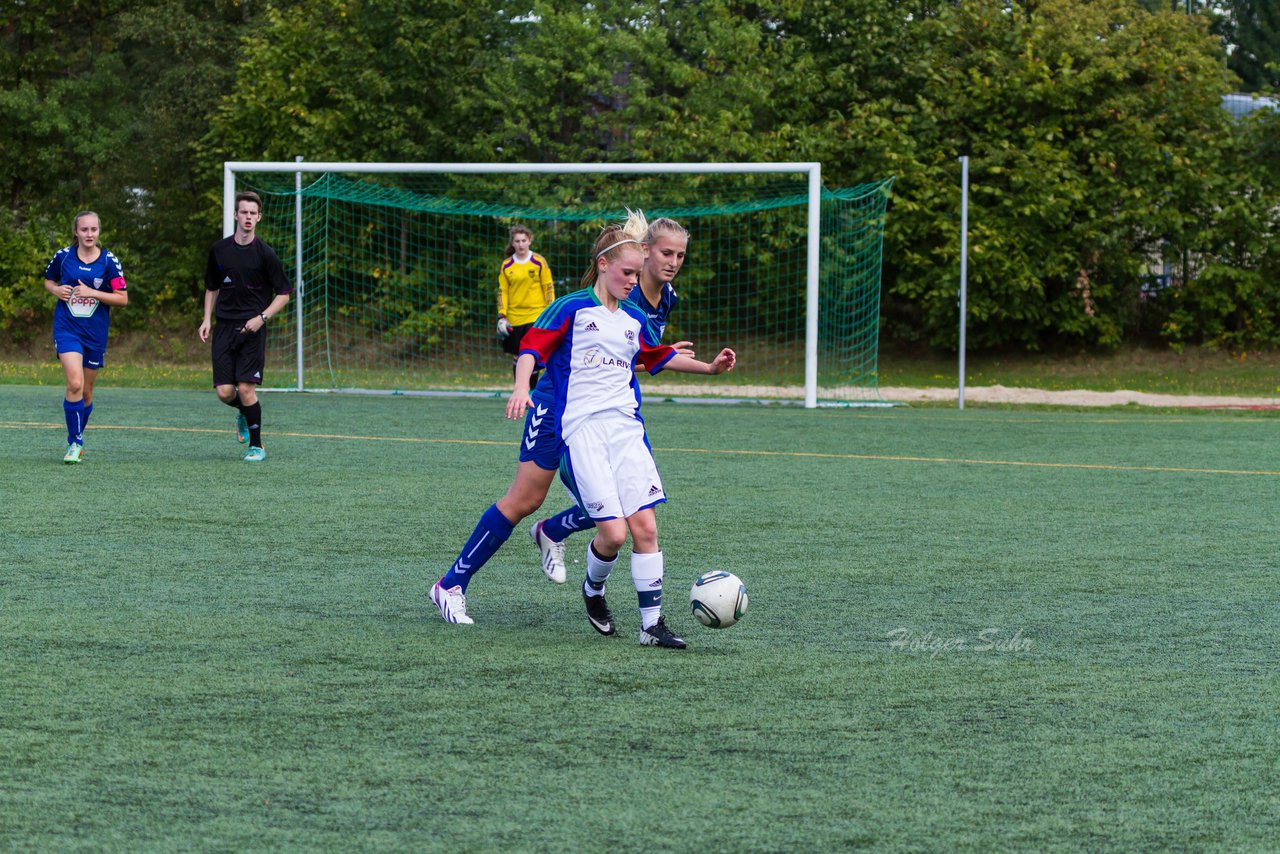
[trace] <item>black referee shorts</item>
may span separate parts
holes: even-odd
[[[215,325],[212,336],[212,361],[214,385],[234,385],[240,383],[262,384],[263,379],[266,336],[265,328],[255,333],[243,331],[243,322],[219,319]]]

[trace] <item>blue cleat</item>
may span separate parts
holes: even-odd
[[[242,413],[237,413],[236,418],[236,437],[238,442],[242,444],[248,443],[250,436],[247,421]]]
[[[247,462],[258,462],[265,461],[266,457],[265,449],[255,446],[251,446],[246,454],[244,455],[243,460]]]

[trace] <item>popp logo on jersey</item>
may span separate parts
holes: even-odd
[[[77,297],[73,296],[67,302],[68,308],[71,314],[76,317],[86,318],[91,316],[95,313],[96,309],[99,304],[99,300],[89,297]]]

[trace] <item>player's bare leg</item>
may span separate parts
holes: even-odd
[[[555,475],[555,471],[542,468],[532,461],[519,462],[515,477],[506,494],[496,504],[500,512],[514,525],[518,523],[538,509],[545,499]]]

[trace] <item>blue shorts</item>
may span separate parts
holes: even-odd
[[[524,430],[520,443],[519,462],[532,461],[544,470],[553,471],[559,469],[563,448],[555,423],[555,418],[551,406],[532,400],[527,411]]]
[[[105,349],[95,349],[84,345],[78,335],[65,333],[53,336],[56,350],[59,355],[63,353],[74,352],[82,354],[83,360],[84,369],[96,370],[101,369],[105,363]]]

